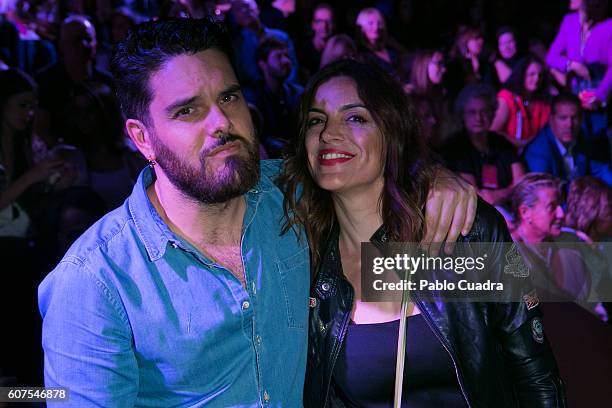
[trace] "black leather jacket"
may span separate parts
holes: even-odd
[[[454,365],[461,391],[469,407],[566,407],[565,395],[555,360],[547,339],[540,343],[534,339],[531,323],[541,315],[538,307],[528,309],[525,303],[467,303],[451,302],[447,303],[423,301],[416,298],[416,302],[425,320],[450,355]],[[331,237],[318,273],[313,282],[311,293],[308,360],[304,396],[304,407],[344,407],[342,401],[335,389],[332,377],[336,360],[344,340],[353,304],[353,289],[350,283],[343,277],[338,248],[338,230]],[[480,200],[474,225],[468,236],[460,238],[464,242],[512,242],[504,220],[494,208]],[[383,226],[372,238],[372,243],[386,242],[386,237]],[[494,268],[504,268],[504,254],[499,254],[499,262],[493,263]]]

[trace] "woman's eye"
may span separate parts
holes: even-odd
[[[359,115],[351,115],[348,119],[348,121],[352,122],[361,123],[365,123],[366,121],[367,120],[363,117]]]
[[[175,118],[177,118],[191,115],[192,114],[196,111],[195,110],[193,107],[186,107],[182,108],[175,113]]]
[[[323,120],[320,118],[316,118],[310,118],[307,122],[307,128],[310,128],[319,124],[323,123]]]

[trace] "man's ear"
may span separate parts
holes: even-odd
[[[130,138],[134,144],[145,158],[147,161],[156,160],[151,141],[150,133],[149,133],[146,127],[141,121],[134,119],[127,119],[125,123],[126,129],[128,134]]]

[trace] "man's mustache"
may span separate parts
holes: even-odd
[[[202,156],[203,157],[209,156],[210,152],[219,147],[231,142],[235,141],[239,141],[247,145],[249,144],[246,139],[239,135],[235,134],[224,134],[214,139],[215,143],[207,148],[203,153]]]

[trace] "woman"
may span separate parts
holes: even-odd
[[[36,86],[32,78],[19,71],[12,69],[0,72],[0,117],[1,121],[0,136],[0,236],[25,237],[30,224],[28,215],[21,205],[39,205],[34,187],[44,182],[57,182],[64,165],[64,161],[55,155],[33,165],[30,129],[37,103]],[[43,193],[41,188],[37,193]]]
[[[358,55],[357,48],[353,40],[347,34],[338,34],[329,38],[322,52],[320,62],[320,69],[333,62],[344,59],[355,59]]]
[[[395,50],[389,47],[387,27],[384,17],[378,9],[372,7],[362,9],[359,13],[356,20],[357,38],[357,44],[364,58],[377,64],[386,72],[391,74],[395,74],[397,70],[399,62],[398,56]]]
[[[510,142],[519,149],[528,144],[546,124],[550,114],[550,106],[546,73],[543,63],[536,56],[528,56],[520,61],[516,66],[505,86],[497,95],[498,104],[491,130],[501,133]]]
[[[416,53],[412,66],[411,73],[410,83],[403,88],[406,92],[416,97],[419,102],[425,100],[429,101],[432,109],[433,116],[435,120],[435,126],[431,126],[431,133],[426,134],[435,146],[440,143],[441,133],[440,129],[445,125],[450,116],[448,107],[447,92],[443,84],[444,75],[446,71],[445,57],[441,51],[425,50]],[[423,104],[417,104],[417,108],[423,107]],[[428,117],[425,121],[431,121]]]
[[[520,61],[517,44],[516,33],[514,29],[508,26],[498,28],[496,35],[497,43],[497,51],[493,63],[497,77],[497,82],[503,85],[510,78],[515,66]]]
[[[120,111],[115,97],[111,89],[104,84],[91,82],[79,85],[75,88],[73,99],[73,126],[72,142],[83,152],[86,163],[87,183],[104,201],[108,209],[112,209],[120,206],[130,193],[140,171],[146,164],[140,155],[130,150],[126,146]]]
[[[443,151],[443,156],[450,168],[458,172],[463,178],[477,187],[480,196],[492,205],[503,205],[510,196],[513,186],[520,180],[524,173],[524,168],[513,146],[500,134],[490,131],[496,104],[495,92],[492,87],[482,84],[473,84],[467,86],[459,95],[455,104],[455,111],[463,126],[462,130],[453,136]]]
[[[299,117],[299,134],[280,181],[286,190],[287,228],[303,223],[312,252],[312,259],[316,272],[312,288],[309,352],[304,402],[306,407],[347,406],[391,406],[394,391],[395,343],[401,307],[397,302],[367,303],[361,301],[360,247],[362,242],[419,241],[424,233],[423,208],[434,170],[425,144],[416,132],[417,126],[406,97],[396,82],[374,66],[353,61],[342,61],[326,67],[314,76],[306,87]],[[539,342],[531,341],[531,328],[538,308],[527,309],[523,303],[501,304],[453,303],[446,304],[417,300],[409,305],[411,330],[408,334],[403,406],[463,406],[478,403],[484,406],[514,406],[513,383],[519,400],[531,406],[561,406],[562,396],[553,356],[543,336]],[[480,203],[476,223],[467,239],[510,241],[502,219],[488,205]],[[511,382],[502,381],[499,376],[503,373],[501,354],[514,368]],[[503,345],[512,344],[521,337],[527,340],[522,347],[505,349]],[[504,340],[497,342],[494,332]],[[495,316],[486,321],[482,316]]]
[[[456,97],[459,92],[468,84],[485,82],[490,84],[494,82],[493,72],[487,55],[484,49],[484,39],[480,30],[468,27],[461,27],[456,37],[456,41],[449,55],[450,59],[447,66],[447,71],[445,80],[452,100]]]
[[[586,137],[595,139],[606,138],[606,131],[610,119],[605,107],[612,96],[612,57],[612,20],[607,15],[608,0],[570,0],[571,6],[579,11],[567,14],[562,21],[559,31],[549,49],[546,62],[561,85],[571,87],[573,93],[579,96],[584,110],[583,117],[583,128]]]

